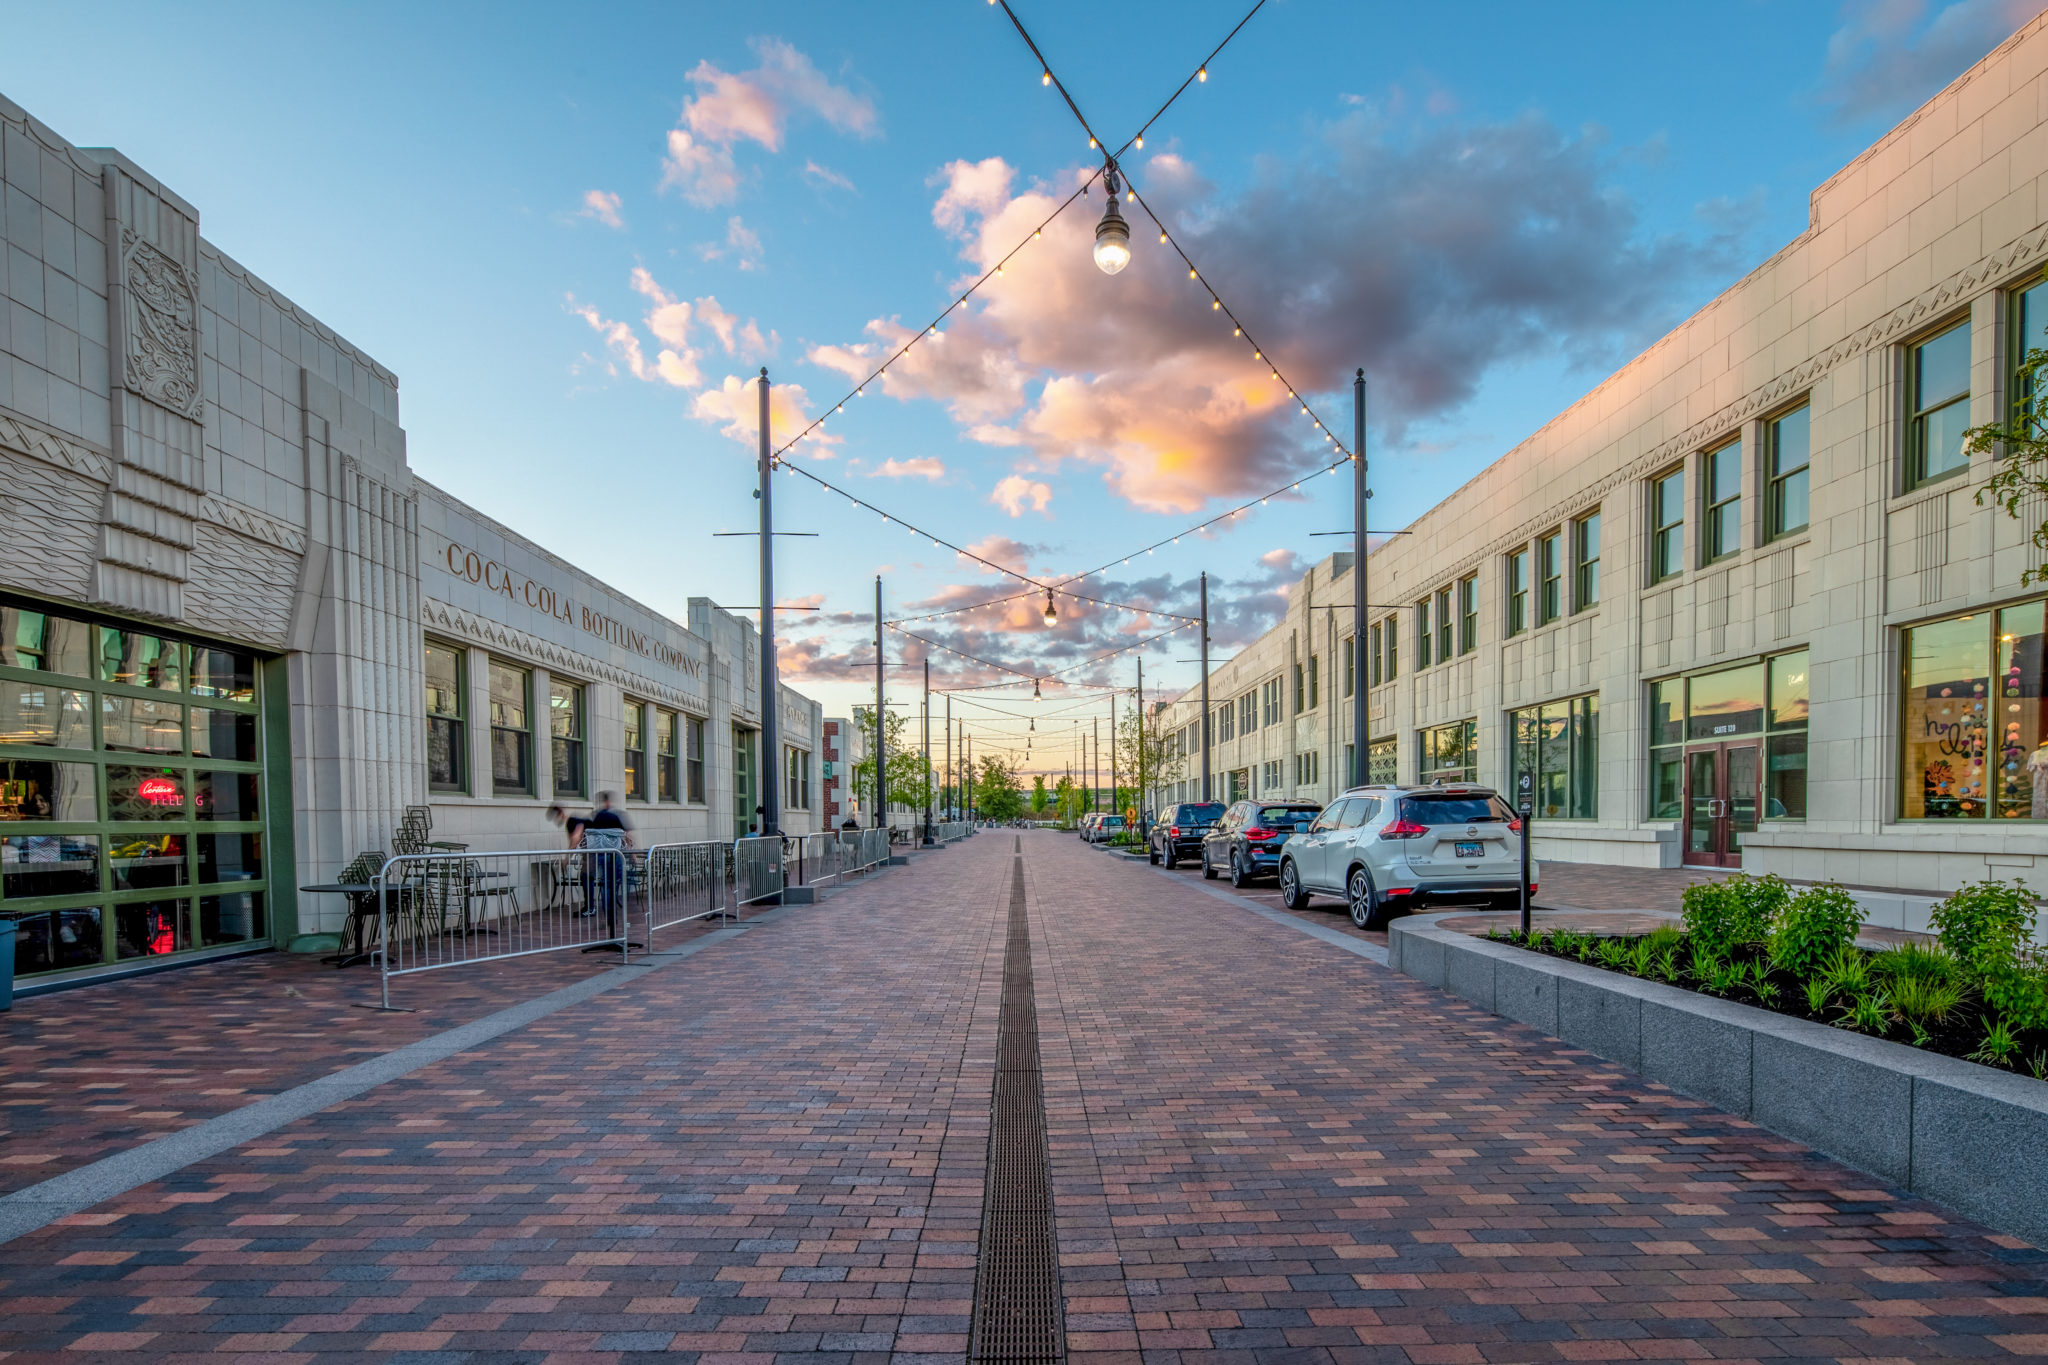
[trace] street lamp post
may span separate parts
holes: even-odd
[[[1366,432],[1367,386],[1362,367],[1357,370],[1354,382],[1354,633],[1352,645],[1354,746],[1350,785],[1364,785],[1368,777],[1369,710],[1368,697],[1369,671],[1364,653],[1368,637],[1368,503],[1370,496],[1367,471]]]
[[[761,367],[758,388],[759,597],[761,754],[757,766],[757,784],[762,790],[762,836],[779,835],[780,798],[779,703],[777,684],[773,585],[772,466],[770,451],[770,383],[766,367]]]
[[[1202,712],[1200,724],[1201,748],[1201,800],[1206,803],[1212,800],[1210,731],[1209,652],[1209,620],[1206,570],[1200,574],[1200,616],[1201,698]]]
[[[923,662],[924,692],[922,712],[922,725],[924,809],[922,846],[931,847],[935,842],[932,830],[932,790],[931,751],[929,727],[930,715],[930,682],[929,661],[928,656]]]
[[[882,578],[878,574],[875,581],[875,634],[876,642],[875,709],[874,716],[876,733],[875,760],[876,826],[887,830],[886,799],[886,743],[882,595]]]

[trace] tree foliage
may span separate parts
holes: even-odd
[[[978,817],[1000,821],[1006,821],[1020,817],[1025,810],[1025,800],[1017,774],[997,755],[986,755],[979,759],[971,793]]]
[[[887,753],[886,782],[888,799],[892,805],[922,807],[929,777],[922,751],[910,742],[908,717],[892,713],[886,717]],[[875,785],[875,741],[874,708],[855,706],[853,721],[862,737],[863,757],[853,768],[853,789],[856,801],[872,811]]]
[[[2048,505],[2048,394],[2043,388],[2044,372],[2048,372],[2048,350],[2032,350],[2018,370],[2019,396],[2006,420],[1974,427],[1965,432],[1965,449],[1970,455],[1987,454],[1994,458],[1994,473],[1976,495],[1979,504],[1994,503],[2016,520],[2030,521],[2044,515],[2044,505]],[[2048,581],[2048,517],[2029,528],[2035,563],[2021,573],[2021,586]]]
[[[1157,716],[1144,719],[1140,746],[1140,712],[1134,709],[1117,717],[1114,740],[1119,784],[1117,809],[1141,803],[1144,793],[1182,778],[1186,761],[1180,754],[1171,732],[1161,734]]]

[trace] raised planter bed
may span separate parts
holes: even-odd
[[[1808,1145],[1914,1193],[1937,1200],[1992,1228],[2048,1247],[2048,1083],[1897,1044],[1437,927],[1438,914],[1396,918],[1390,932],[1390,965],[1402,972]]]

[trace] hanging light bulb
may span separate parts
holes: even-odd
[[[1028,723],[1030,731],[1035,732],[1035,718],[1031,718]]]
[[[1116,206],[1120,188],[1115,167],[1112,161],[1105,169],[1107,194],[1104,214],[1096,229],[1093,257],[1099,269],[1111,276],[1118,274],[1130,263],[1131,256],[1129,227]]]
[[[1041,694],[1040,692],[1039,679],[1034,676],[1034,700],[1040,699]]]
[[[1058,616],[1052,592],[1048,587],[1043,612],[1043,620],[1046,627],[1051,628],[1057,624]]]

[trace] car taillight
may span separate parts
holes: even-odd
[[[1400,840],[1421,837],[1428,833],[1428,827],[1403,820],[1399,820],[1386,826],[1380,833],[1379,838]]]
[[[1519,834],[1522,830],[1522,821],[1518,818],[1508,821],[1508,829],[1512,832]]]
[[[1176,838],[1180,837],[1181,832],[1178,826],[1169,826],[1168,831],[1170,838]]]
[[[1269,839],[1275,837],[1277,831],[1256,827],[1248,827],[1242,832],[1247,839],[1257,840],[1262,839]]]

